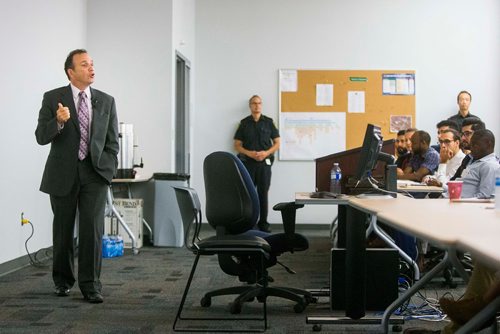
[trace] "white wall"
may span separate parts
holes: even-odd
[[[173,95],[174,84],[175,54],[176,49],[191,61],[194,56],[194,0],[49,0],[41,2],[37,0],[2,1],[2,19],[0,23],[0,39],[5,47],[0,55],[4,79],[0,85],[0,108],[4,120],[0,125],[2,163],[0,177],[1,228],[0,241],[2,248],[0,264],[25,255],[24,242],[31,231],[29,227],[20,227],[20,214],[23,210],[35,226],[35,233],[28,245],[31,252],[52,245],[52,216],[48,196],[38,191],[42,173],[49,147],[41,147],[35,142],[34,133],[43,92],[69,83],[62,68],[68,51],[77,48],[87,48],[95,62],[96,72],[95,87],[112,95],[116,98],[119,121],[134,124],[139,146],[138,153],[144,158],[145,170],[138,172],[148,175],[155,171],[170,172],[174,167],[172,139],[175,135],[173,107],[175,103]],[[174,12],[177,18],[173,20]]]
[[[143,158],[144,169],[137,169],[138,173],[148,176],[155,172],[173,172],[175,165],[174,157],[175,153],[174,143],[175,133],[175,51],[177,50],[190,60],[194,57],[194,0],[170,0],[166,1],[154,0],[89,0],[88,33],[88,47],[95,61],[97,76],[94,86],[107,92],[116,98],[119,122],[133,123],[138,146],[136,160]]]
[[[464,88],[473,94],[471,112],[481,117],[500,139],[500,78],[499,74],[500,50],[500,3],[496,0],[469,1],[465,0],[422,1],[402,0],[355,0],[351,1],[331,0],[247,0],[243,1],[223,0],[197,1],[196,14],[196,56],[197,62],[195,143],[199,160],[214,150],[232,150],[232,140],[238,121],[248,114],[247,99],[254,94],[260,94],[263,98],[264,113],[278,120],[278,68],[314,69],[416,69],[417,115],[417,127],[426,130],[434,136],[436,123],[457,111],[456,93]],[[273,169],[273,176],[270,194],[270,203],[291,200],[295,191],[312,191],[315,185],[314,162],[277,161]],[[300,211],[299,222],[314,223],[328,223],[332,217],[328,208],[308,207]],[[201,163],[194,168],[193,186],[203,190]],[[273,213],[269,222],[278,223],[280,218]]]
[[[171,127],[173,119],[171,115],[173,102],[172,93],[173,89],[172,44],[172,1],[142,0],[89,0],[88,33],[88,48],[94,58],[96,73],[95,87],[113,95],[116,99],[119,122],[134,124],[134,133],[137,138],[139,158],[143,157],[145,169],[137,171],[141,174],[148,175],[155,171],[170,170],[172,150],[170,144],[174,137]]]
[[[419,1],[361,0],[345,1],[333,0],[129,0],[3,0],[0,38],[3,46],[0,60],[3,65],[3,79],[0,84],[0,111],[4,120],[0,125],[1,153],[0,181],[1,264],[25,254],[24,243],[31,229],[19,225],[21,211],[35,224],[35,235],[28,245],[32,251],[51,245],[51,214],[48,196],[39,192],[38,188],[48,149],[37,145],[33,136],[43,91],[67,84],[63,69],[63,62],[69,50],[85,46],[94,58],[97,72],[95,87],[115,96],[120,121],[134,124],[139,146],[138,153],[144,158],[145,168],[142,174],[173,170],[174,106],[174,56],[177,49],[191,61],[194,98],[192,102],[192,184],[203,195],[202,161],[207,154],[215,150],[232,150],[232,138],[239,120],[248,114],[247,98],[256,92],[263,96],[265,114],[278,119],[278,68],[371,69],[415,69],[417,73],[417,126],[434,134],[434,123],[456,111],[455,96],[460,89],[468,89],[473,93],[472,112],[482,117],[495,133],[500,138],[500,115],[498,111],[500,84],[499,66],[500,4],[497,0],[468,1],[464,0]],[[311,190],[314,186],[314,162],[277,162],[274,167],[270,203],[292,199],[294,191]],[[335,208],[304,208],[299,215],[299,222],[329,223]],[[270,221],[277,224],[280,218],[273,214]]]
[[[2,117],[0,124],[0,154],[1,158],[0,177],[0,241],[1,247],[0,264],[26,254],[24,243],[31,231],[29,226],[20,227],[20,215],[22,211],[31,220],[35,228],[34,237],[27,243],[31,252],[52,245],[51,221],[52,217],[48,195],[42,193],[38,190],[45,161],[49,146],[39,146],[36,142],[34,134],[43,93],[48,90],[68,84],[64,71],[64,62],[69,50],[85,46],[86,36],[86,0],[51,0],[49,7],[46,1],[31,0],[15,1],[2,1],[0,28],[0,38],[2,45],[0,60],[2,67],[2,80],[0,84],[0,110]]]

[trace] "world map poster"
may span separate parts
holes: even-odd
[[[320,157],[346,150],[346,112],[281,112],[280,115],[279,127],[281,139],[281,144],[279,154],[280,160],[313,160]]]

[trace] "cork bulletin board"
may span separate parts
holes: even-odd
[[[415,71],[411,70],[280,70],[279,101],[280,121],[279,125],[282,142],[280,160],[312,160],[321,155],[336,153],[331,148],[329,152],[321,152],[330,148],[324,141],[339,142],[338,151],[355,148],[362,145],[365,130],[368,123],[379,125],[382,129],[384,140],[395,138],[397,130],[415,125]],[[314,130],[321,126],[322,132],[332,137],[327,140]],[[304,142],[303,148],[295,145],[300,141]],[[329,131],[325,130],[329,126],[323,124],[331,124]],[[314,150],[314,146],[324,146]],[[308,153],[308,147],[313,150]],[[304,138],[309,138],[307,143]],[[291,143],[288,147],[287,140]]]

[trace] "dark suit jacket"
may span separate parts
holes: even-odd
[[[52,144],[46,163],[40,188],[41,191],[52,195],[61,196],[67,195],[71,190],[76,178],[78,163],[78,155],[80,136],[78,117],[70,85],[45,92],[39,114],[38,123],[35,133],[37,141],[40,145]],[[118,123],[114,98],[98,90],[91,88],[92,117],[90,145],[89,149],[93,167],[97,173],[110,184],[115,173],[118,164],[117,155],[119,151],[118,134]],[[59,132],[56,117],[56,113],[59,103],[70,109],[70,118],[65,124],[63,129]]]

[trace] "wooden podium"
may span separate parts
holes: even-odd
[[[316,185],[317,191],[329,191],[330,179],[330,170],[335,162],[339,163],[342,173],[342,177],[341,186],[343,194],[349,194],[349,190],[347,189],[346,185],[350,177],[353,177],[356,173],[362,147],[356,148],[333,154],[322,157],[316,159]],[[384,140],[381,151],[390,154],[394,154],[394,147],[395,139]],[[377,164],[376,168],[373,172],[373,176],[383,178],[384,176],[384,171],[385,163],[381,162]]]

